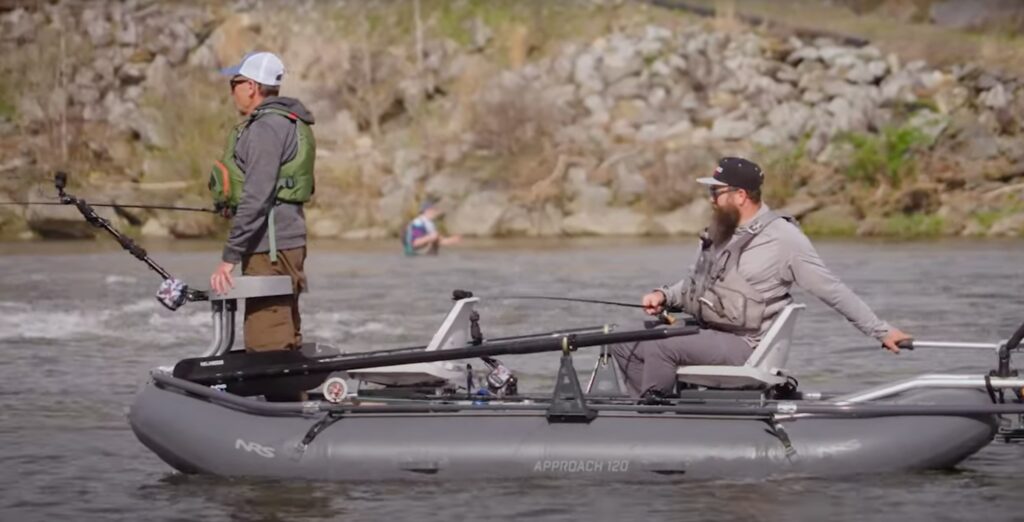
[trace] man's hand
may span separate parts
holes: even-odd
[[[898,343],[905,340],[912,340],[911,336],[899,330],[894,328],[886,334],[882,341],[884,347],[892,353],[899,353],[900,349]]]
[[[444,246],[453,245],[459,243],[462,239],[461,235],[455,235],[451,236],[441,237],[440,244]]]
[[[211,276],[210,281],[211,289],[217,294],[226,294],[233,286],[233,279],[231,274],[236,264],[225,262],[221,262],[217,267]]]
[[[415,248],[420,248],[425,247],[434,243],[440,241],[440,235],[436,232],[418,238],[413,241],[412,246]]]
[[[654,291],[643,296],[642,301],[642,305],[644,308],[646,313],[650,315],[658,315],[663,309],[666,298],[665,294],[660,291]]]

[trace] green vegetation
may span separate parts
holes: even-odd
[[[992,227],[996,222],[1010,214],[1011,213],[1003,209],[996,210],[980,211],[975,213],[971,216],[973,220],[986,230]]]
[[[692,19],[691,15],[675,10],[651,9],[642,4],[628,3],[612,6],[597,6],[587,1],[571,0],[554,2],[547,0],[419,0],[419,19],[425,39],[447,38],[463,47],[473,44],[474,20],[480,20],[491,32],[493,39],[487,52],[493,63],[502,67],[513,65],[516,59],[541,57],[558,48],[567,40],[586,41],[607,33],[613,28],[654,22],[670,25],[679,20]],[[378,48],[397,45],[412,47],[415,43],[417,23],[415,2],[409,1],[397,8],[395,3],[354,2],[328,8],[324,18],[338,35],[356,41],[363,39]]]
[[[1002,219],[1012,215],[1024,212],[1024,204],[1016,203],[1004,207],[992,209],[981,210],[976,212],[971,215],[972,219],[985,230],[990,229],[994,224]]]
[[[809,161],[806,146],[809,140],[809,136],[804,136],[794,148],[778,153],[773,153],[767,148],[760,148],[757,152],[757,156],[767,158],[764,165],[767,173],[763,196],[768,203],[774,206],[779,206],[785,204],[805,181],[803,175]]]
[[[912,214],[897,214],[886,218],[881,231],[883,235],[904,238],[935,237],[942,234],[945,223],[942,217],[932,214],[925,214],[916,213]]]
[[[16,108],[15,95],[12,88],[8,84],[10,81],[6,75],[3,80],[0,80],[0,118],[8,120],[13,120],[16,115]]]
[[[807,235],[814,237],[846,237],[855,236],[858,228],[858,222],[852,219],[838,218],[824,218],[820,219],[813,219],[800,222],[801,228]]]
[[[927,136],[917,129],[909,127],[887,127],[879,134],[847,133],[837,139],[852,146],[852,154],[844,170],[845,175],[851,180],[872,185],[883,183],[898,187],[902,182],[911,178],[916,174],[916,160],[914,154],[928,141]]]

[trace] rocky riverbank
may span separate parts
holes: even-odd
[[[615,2],[533,3],[419,2],[330,6],[320,3],[239,2],[221,5],[125,1],[101,3],[65,2],[12,10],[1,16],[4,76],[0,89],[0,199],[52,198],[44,181],[55,167],[74,171],[75,189],[95,201],[202,205],[207,169],[233,119],[224,83],[214,72],[252,49],[271,49],[282,55],[289,71],[283,93],[304,100],[318,118],[318,192],[308,211],[310,234],[321,237],[365,238],[393,236],[424,197],[438,198],[448,209],[448,231],[471,236],[649,235],[696,233],[707,217],[707,202],[693,180],[710,172],[718,155],[747,155],[764,165],[767,175],[766,201],[799,217],[807,231],[820,234],[901,235],[1019,235],[1024,228],[1024,81],[971,63],[939,68],[875,48],[759,31],[727,19],[706,20],[640,3]],[[0,206],[0,233],[21,237],[88,235],[69,208]],[[108,216],[145,236],[199,237],[217,234],[225,225],[209,215],[122,210]]]

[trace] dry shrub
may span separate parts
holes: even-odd
[[[151,108],[159,113],[161,122],[171,135],[171,147],[166,150],[149,152],[158,156],[162,156],[180,164],[182,177],[189,177],[197,181],[195,185],[201,193],[206,189],[206,179],[213,162],[221,156],[231,128],[240,119],[222,78],[208,71],[191,68],[182,68],[176,73],[181,75],[180,80],[167,84],[165,93],[149,93],[142,98],[141,108]]]
[[[550,155],[541,156],[536,167],[527,171],[521,170],[517,185],[520,189],[513,194],[515,198],[528,206],[539,208],[550,202],[560,204],[565,200],[565,176],[571,166],[579,166],[589,171],[594,168],[594,161],[589,158],[564,154],[554,154],[554,158]]]
[[[651,211],[669,211],[691,202],[696,197],[702,197],[701,188],[695,181],[698,177],[710,176],[717,162],[717,154],[705,148],[694,147],[671,151],[667,150],[664,146],[658,145],[653,152],[654,163],[644,170],[643,174],[647,181],[646,201]]]
[[[361,129],[368,130],[376,137],[381,137],[381,125],[390,117],[404,112],[399,94],[399,86],[402,81],[414,72],[414,66],[402,50],[395,48],[377,49],[365,43],[355,47],[349,58],[346,69],[340,73],[338,89],[345,106],[354,114]]]
[[[490,91],[486,88],[472,108],[471,129],[475,138],[475,146],[484,151],[504,156],[516,155],[528,150],[541,150],[553,141],[554,134],[565,122],[568,116],[563,108],[551,101],[539,90],[528,85],[517,84],[515,85],[502,85]]]
[[[30,150],[40,172],[48,173],[56,168],[67,168],[68,164],[88,161],[90,156],[85,146],[84,127],[80,111],[71,111],[69,91],[75,64],[91,62],[93,50],[78,32],[71,17],[63,16],[60,22],[66,30],[61,30],[55,25],[44,25],[29,41],[20,43],[16,49],[10,48],[11,42],[6,43],[0,61],[0,115],[17,124],[22,132],[17,147],[4,148]],[[19,103],[35,104],[42,112],[40,120],[28,121],[27,115],[19,113]]]

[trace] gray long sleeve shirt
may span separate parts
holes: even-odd
[[[794,283],[821,300],[842,315],[864,334],[881,340],[892,328],[889,324],[879,319],[869,307],[827,268],[807,237],[798,227],[783,219],[776,219],[757,235],[743,251],[738,267],[739,272],[753,288],[762,293],[768,302],[787,295]],[[666,296],[666,304],[670,307],[684,308],[683,297],[689,278],[685,278],[674,284],[660,289]],[[792,300],[786,298],[766,311],[767,316],[758,335],[747,339],[752,344],[756,344],[767,331],[775,314]],[[763,205],[753,219],[768,211],[767,205]]]
[[[242,196],[232,221],[231,229],[222,254],[222,261],[238,264],[244,255],[269,251],[268,215],[274,209],[275,238],[278,250],[297,248],[306,245],[306,228],[303,208],[301,204],[280,203],[276,202],[278,174],[281,166],[295,158],[298,150],[295,123],[281,114],[269,113],[261,116],[245,128],[238,138],[235,151],[235,160],[246,176]],[[298,100],[282,97],[268,97],[256,110],[268,107],[274,107],[293,113],[308,124],[314,123],[313,116]]]

